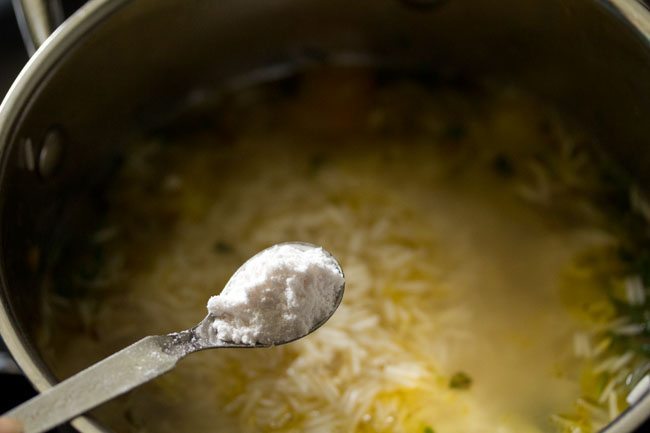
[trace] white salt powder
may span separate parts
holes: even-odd
[[[336,306],[337,299],[344,281],[340,268],[334,258],[321,248],[296,244],[279,244],[263,251],[246,262],[233,276],[219,295],[209,298],[207,309],[215,317],[212,326],[219,340],[250,345],[289,341],[304,336],[316,325],[331,315]]]

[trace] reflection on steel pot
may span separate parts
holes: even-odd
[[[37,50],[0,107],[1,191],[0,225],[1,253],[0,331],[21,368],[39,390],[47,390],[55,381],[34,344],[35,330],[29,324],[38,323],[39,294],[48,261],[60,239],[84,224],[83,213],[71,212],[96,178],[111,171],[116,151],[127,136],[163,121],[189,106],[207,90],[257,71],[323,63],[374,62],[404,67],[454,68],[476,76],[494,77],[518,83],[557,105],[558,109],[579,120],[607,145],[601,149],[631,172],[642,186],[650,180],[650,151],[644,144],[650,133],[650,12],[635,0],[454,0],[440,1],[426,7],[420,2],[389,0],[307,0],[190,2],[175,0],[92,0],[49,35],[56,21],[42,0],[21,0],[25,33],[31,35]],[[631,432],[650,416],[650,397],[642,398],[608,427],[608,432]],[[72,424],[82,432],[104,431],[103,427],[83,416]]]

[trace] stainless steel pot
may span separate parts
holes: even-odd
[[[44,0],[18,0],[25,31],[38,48],[0,106],[0,279],[0,332],[21,368],[39,390],[44,391],[57,381],[43,362],[33,342],[39,315],[39,294],[50,255],[61,237],[75,232],[83,221],[83,202],[95,180],[109,169],[111,158],[131,133],[163,120],[210,90],[261,70],[271,73],[307,63],[373,61],[408,67],[450,68],[481,76],[492,76],[525,85],[592,130],[604,149],[646,186],[650,179],[650,12],[635,0],[301,0],[92,0],[49,35],[55,25]],[[650,416],[650,396],[645,397],[608,427],[607,432],[631,432]],[[84,416],[72,422],[78,430],[89,433],[106,430]]]

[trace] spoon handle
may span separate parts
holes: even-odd
[[[181,351],[164,350],[174,343],[172,336],[149,336],[131,345],[96,364],[80,372],[10,411],[4,415],[19,420],[24,425],[24,433],[41,433],[72,419],[111,399],[120,395],[171,370],[184,355]]]

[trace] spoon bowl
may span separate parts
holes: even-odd
[[[325,324],[337,309],[342,301],[345,289],[345,280],[343,271],[339,263],[333,255],[326,250],[322,249],[323,253],[334,261],[338,272],[343,278],[343,282],[337,290],[333,307],[328,315],[313,325],[308,332],[290,339],[268,343],[261,343],[249,344],[220,340],[212,329],[212,324],[216,317],[209,313],[199,324],[188,330],[167,335],[171,339],[170,344],[163,349],[171,353],[182,353],[187,354],[202,350],[218,348],[265,348],[287,344],[300,339],[312,333]],[[246,264],[267,251],[278,246],[288,245],[303,251],[322,248],[317,245],[305,242],[286,242],[277,244],[259,252],[237,269],[227,284],[239,274],[245,271]]]

